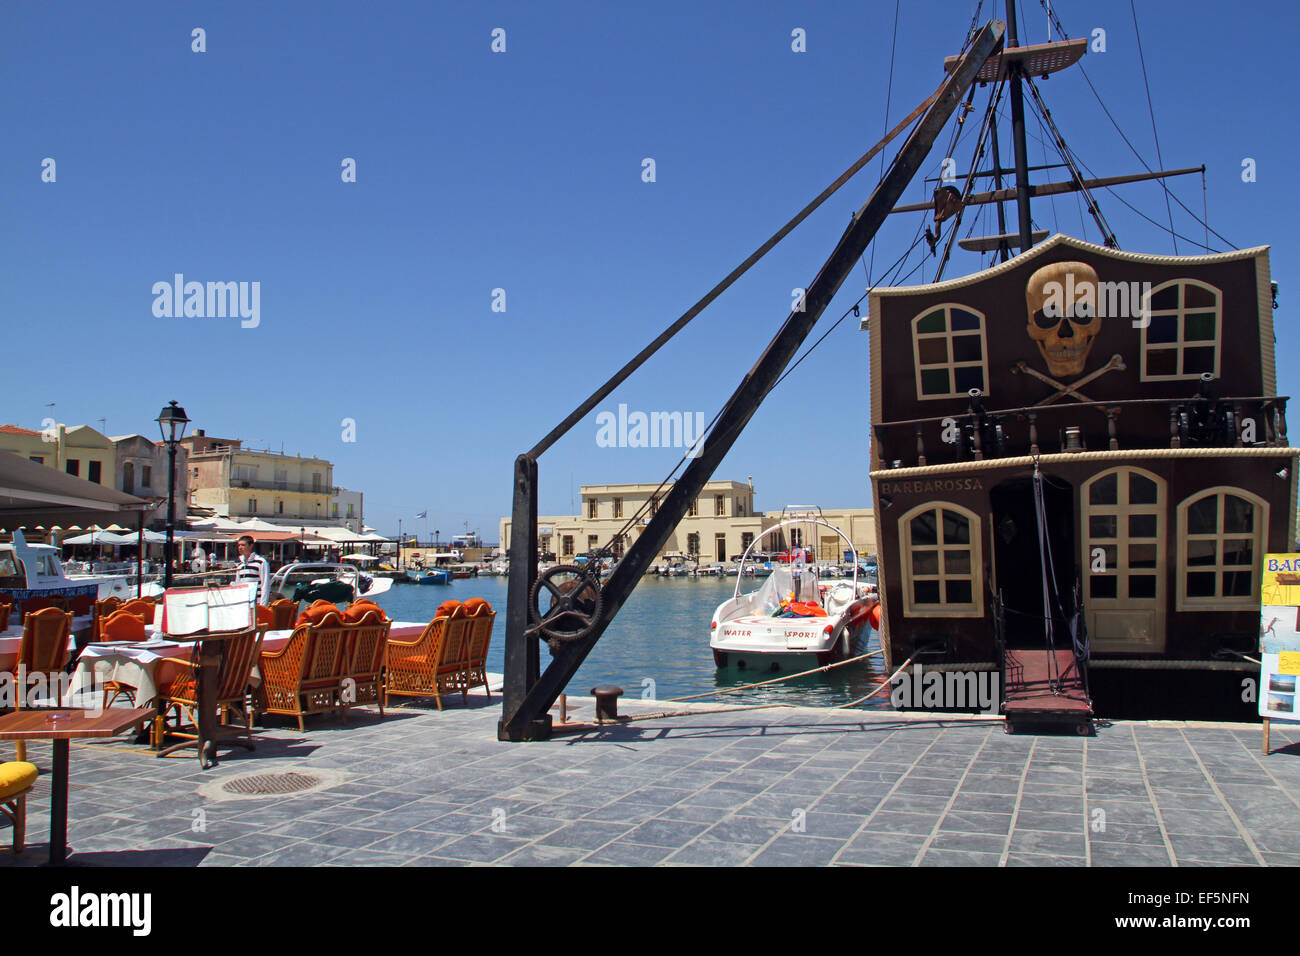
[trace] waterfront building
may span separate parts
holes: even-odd
[[[146,525],[164,525],[167,519],[168,473],[169,453],[166,444],[138,434],[112,436],[115,453],[114,487],[123,492],[144,498],[159,500],[155,508],[146,514]],[[185,503],[188,499],[189,475],[187,449],[179,445],[176,456],[176,508],[178,521],[183,522],[185,514]]]
[[[202,428],[181,441],[188,453],[189,481],[189,504],[201,508],[211,508],[214,514],[237,520],[256,518],[285,526],[340,525],[346,521],[345,516],[334,517],[333,503],[341,490],[333,485],[333,465],[325,459],[244,448],[241,440],[209,437]]]
[[[581,510],[578,515],[538,516],[539,550],[564,562],[597,547],[609,547],[618,557],[639,537],[673,484],[637,483],[581,485]],[[691,555],[704,564],[737,560],[761,532],[779,522],[781,513],[755,511],[753,483],[717,480],[708,482],[667,541],[657,560],[668,554]],[[844,530],[862,557],[876,552],[872,509],[824,511],[825,519]],[[842,561],[842,541],[832,534],[821,541],[777,541],[772,547],[814,547],[819,561]],[[500,540],[503,551],[510,547],[511,517],[501,518]],[[637,520],[625,528],[634,515]]]
[[[335,489],[335,493],[332,497],[330,519],[336,523],[358,534],[362,533],[364,522],[363,493],[340,487]]]
[[[114,484],[116,453],[113,441],[87,425],[69,426],[60,423],[44,431],[37,431],[14,425],[0,425],[0,450],[15,453],[34,461],[95,483],[110,486]]]

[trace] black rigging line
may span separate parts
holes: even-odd
[[[969,169],[949,235],[934,281],[939,281],[949,259],[961,222],[962,214],[974,185],[976,173],[984,154],[987,136],[992,127],[992,118],[999,102],[1006,82],[1001,79],[990,93]]]
[[[1135,8],[1134,0],[1130,0],[1130,4],[1135,30],[1140,61],[1148,102],[1149,113],[1151,120],[1159,168],[1164,168],[1158,136],[1149,82]],[[1165,190],[1165,200],[1170,226],[1170,232],[1176,236],[1169,197],[1169,191]],[[1178,255],[1177,238],[1174,242],[1174,253]]]
[[[884,133],[887,134],[889,129],[889,118],[892,95],[892,83],[894,75],[897,32],[901,0],[896,0],[891,48],[891,53],[884,119]],[[871,271],[874,267],[874,260],[875,242],[873,238],[870,250],[870,266],[864,263],[868,284],[871,280]],[[880,178],[884,179],[885,159],[883,150],[880,157]]]
[[[1077,65],[1086,82],[1105,114],[1130,150],[1147,172],[1154,172],[1126,135],[1105,104],[1083,65],[1081,61]],[[1168,186],[1163,180],[1157,180],[1164,191],[1199,223],[1209,228]],[[1058,32],[1067,40],[1070,36],[1053,10],[1047,5],[1046,0],[1039,1],[1055,24]],[[1212,229],[1210,231],[1213,235],[1234,249],[1240,247]]]

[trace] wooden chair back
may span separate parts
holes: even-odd
[[[257,626],[269,629],[273,616],[269,607],[260,603],[256,605],[256,622]]]
[[[144,621],[137,615],[123,609],[114,614],[102,623],[99,640],[104,641],[125,641],[140,642],[146,640],[147,634]]]
[[[129,600],[122,606],[121,610],[138,616],[142,619],[145,624],[153,624],[154,620],[155,606],[153,602],[146,599],[138,598]]]
[[[25,615],[17,665],[25,667],[28,673],[52,673],[62,670],[67,662],[68,650],[67,645],[71,627],[72,614],[57,608],[49,607]]]
[[[56,595],[27,598],[21,602],[24,615],[51,608],[63,611],[68,611],[70,602],[68,598]]]
[[[272,615],[269,630],[284,630],[292,628],[298,615],[298,603],[285,598],[282,598],[272,602],[268,607]]]
[[[243,700],[249,684],[252,670],[259,657],[260,647],[265,630],[257,626],[223,638],[223,655],[218,674],[217,688],[217,703]]]
[[[93,603],[92,636],[95,641],[101,640],[101,629],[104,622],[121,608],[123,601],[119,598],[111,596]]]
[[[92,613],[96,600],[94,596],[88,595],[81,595],[71,598],[69,610],[73,613],[74,617],[87,615]]]

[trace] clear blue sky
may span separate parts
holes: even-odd
[[[387,532],[424,509],[444,535],[468,522],[491,540],[510,503],[512,461],[874,142],[886,124],[893,2],[430,3],[75,3],[7,1],[0,13],[0,85],[5,90],[0,175],[6,380],[0,420],[37,428],[52,401],[59,421],[151,435],[159,408],[174,398],[210,433],[332,459],[337,483],[365,492],[367,522]],[[1208,165],[1209,224],[1240,247],[1272,243],[1272,271],[1280,284],[1278,390],[1295,392],[1296,235],[1294,65],[1295,5],[1138,0],[1137,8],[1165,166]],[[866,336],[850,318],[770,397],[715,477],[755,481],[760,508],[813,501],[827,507],[868,507]],[[810,281],[880,173],[875,162],[602,406],[714,413],[787,314],[793,289]],[[1152,167],[1156,156],[1128,0],[1053,4],[1072,37],[1106,29],[1107,53],[1089,53],[1083,64],[1122,127]],[[543,513],[567,513],[580,483],[660,480],[678,458],[676,450],[597,447],[594,414],[541,460]],[[976,4],[911,0],[902,4],[889,115],[891,126],[938,84],[942,59],[960,48]],[[1040,85],[1069,142],[1099,176],[1139,170],[1076,69]],[[155,318],[151,287],[180,271],[190,280],[261,282],[261,326],[244,330],[236,319]],[[1171,238],[1104,193],[1098,197],[1124,249],[1171,253]],[[909,246],[922,218],[897,216],[877,238],[877,273]],[[1080,235],[1080,212],[1073,197],[1034,206],[1038,225]],[[1119,190],[1139,210],[1168,224],[1160,188],[1146,183]],[[1022,0],[1023,43],[1047,40],[1047,19],[1036,0]],[[859,268],[817,330],[819,335],[867,286]],[[1202,210],[1200,177],[1172,182],[1189,207]],[[959,252],[948,277],[979,269],[978,256]],[[1203,229],[1177,209],[1176,229],[1200,241]],[[1257,160],[1258,182],[1241,182],[1242,158]],[[357,160],[357,183],[340,182],[343,158]],[[206,53],[191,52],[193,27],[206,29]],[[41,182],[43,158],[56,159],[57,182]],[[506,53],[491,52],[491,30],[506,30]],[[791,51],[793,29],[806,30],[807,53]],[[655,159],[657,182],[642,182],[644,157]],[[356,443],[343,442],[343,418],[356,419]],[[494,288],[506,290],[506,312],[491,311]],[[907,196],[922,201],[931,189],[917,178]],[[923,175],[936,176],[944,151],[935,150]],[[1043,163],[1043,146],[1030,139],[1030,162]],[[933,278],[933,259],[911,281]]]

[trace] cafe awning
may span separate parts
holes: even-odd
[[[84,527],[94,524],[106,525],[118,522],[127,527],[135,527],[139,514],[153,509],[153,502],[99,484],[66,474],[48,466],[32,462],[14,453],[0,452],[0,526],[9,531],[19,527],[34,528],[38,525],[79,524]]]

